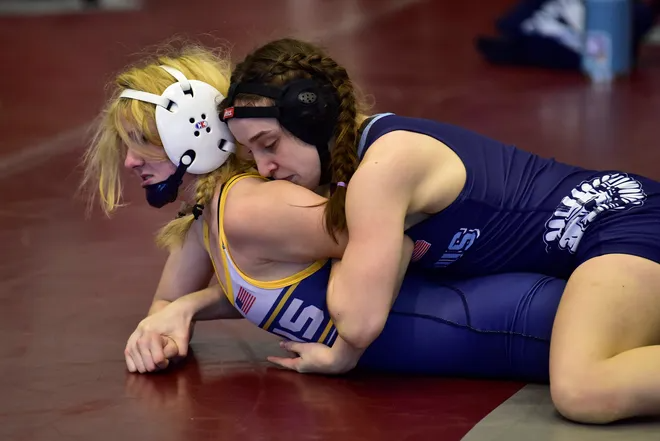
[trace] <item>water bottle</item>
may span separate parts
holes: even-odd
[[[582,70],[593,82],[606,82],[611,81],[616,77],[629,74],[632,64],[632,40],[633,10],[632,0],[585,0],[585,27],[584,42],[582,50]]]

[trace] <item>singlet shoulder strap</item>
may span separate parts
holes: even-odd
[[[358,136],[359,142],[357,151],[358,157],[361,160],[366,150],[366,142],[368,137],[369,131],[375,122],[386,116],[394,115],[394,113],[380,113],[372,116],[368,118],[362,123],[360,128],[358,132]]]
[[[241,284],[243,283],[261,289],[276,289],[283,288],[298,283],[313,274],[324,266],[328,259],[320,259],[314,262],[302,270],[290,276],[281,279],[268,281],[257,280],[244,273],[233,261],[227,242],[226,235],[224,229],[224,212],[227,195],[232,186],[242,179],[250,177],[258,177],[268,181],[268,179],[256,174],[243,174],[229,180],[225,185],[221,192],[218,204],[218,218],[220,249],[222,254],[225,276],[229,281]],[[233,304],[233,287],[228,285],[228,291],[232,293],[230,299]],[[237,279],[230,279],[232,271],[235,275]]]
[[[234,292],[233,284],[226,251],[226,240],[223,223],[224,209],[227,194],[231,187],[241,180],[247,178],[258,178],[267,179],[256,173],[243,173],[232,177],[221,187],[218,198],[216,218],[218,229],[218,238],[219,252],[222,263],[225,279],[226,287],[223,286],[226,296],[232,305],[235,305]]]
[[[224,230],[224,224],[223,220],[224,216],[224,209],[228,192],[232,187],[242,179],[251,178],[259,178],[265,181],[268,179],[256,173],[242,173],[230,178],[222,187],[219,196],[217,207],[217,218],[219,233],[219,238],[221,247],[225,247],[227,242]]]
[[[203,221],[203,236],[204,246],[206,250],[209,255],[211,254],[210,245],[210,240],[209,227],[207,223]]]

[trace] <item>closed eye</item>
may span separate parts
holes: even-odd
[[[265,146],[264,145],[264,149],[274,149],[278,141],[277,139],[275,140],[269,144]]]

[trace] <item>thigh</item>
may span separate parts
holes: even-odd
[[[360,368],[448,376],[512,379],[548,382],[549,344],[554,316],[565,285],[565,281],[537,274],[516,273],[461,279],[443,279],[421,276],[409,271],[383,331],[367,350],[360,362]]]
[[[607,359],[631,349],[660,343],[660,264],[638,256],[619,254],[608,254],[592,258],[581,264],[569,278],[558,309],[552,332],[550,359],[551,376],[569,369],[579,369],[591,363]]]

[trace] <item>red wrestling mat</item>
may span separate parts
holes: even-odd
[[[160,441],[192,439],[198,441],[207,439],[289,441],[300,440],[385,441],[389,440],[424,441],[432,440],[458,441],[487,415],[523,387],[524,383],[379,375],[360,373],[341,378],[299,374],[274,368],[261,360],[277,351],[276,338],[244,322],[233,321],[222,323],[205,323],[198,325],[194,340],[192,357],[164,375],[135,375],[112,372],[111,377],[125,378],[123,406],[113,406],[118,421],[129,421],[139,414],[146,427],[114,430],[138,430],[136,434],[157,431]]]
[[[344,440],[426,440],[458,441],[484,417],[524,386],[516,383],[443,379],[355,375],[348,378],[332,378],[304,375],[242,363],[214,363],[212,359],[222,354],[236,360],[259,356],[259,344],[244,342],[252,349],[247,353],[230,343],[224,349],[212,350],[209,342],[203,344],[204,360],[188,362],[175,373],[165,376],[130,376],[127,382],[127,394],[132,398],[130,406],[148,419],[153,427],[178,427],[178,438],[168,437],[164,439],[210,439],[222,433],[221,439],[266,439],[274,441],[339,439]]]
[[[512,3],[504,0],[455,2],[400,0],[350,0],[294,2],[247,0],[237,3],[200,0],[191,8],[181,0],[146,1],[144,11],[37,18],[0,18],[0,65],[5,66],[0,91],[0,243],[0,392],[0,440],[60,441],[73,439],[187,441],[216,440],[392,440],[457,441],[485,416],[518,390],[522,384],[417,378],[382,377],[341,379],[306,376],[264,368],[259,362],[272,353],[273,341],[246,323],[200,325],[194,343],[197,356],[167,375],[127,375],[121,354],[126,340],[149,306],[165,256],[153,246],[153,231],[176,213],[177,205],[160,211],[148,208],[136,181],[127,181],[129,207],[109,221],[97,212],[86,222],[82,204],[73,197],[79,177],[74,167],[79,163],[85,130],[103,105],[105,83],[144,48],[174,34],[196,36],[209,32],[231,43],[236,59],[264,39],[290,35],[312,38],[326,45],[376,101],[375,110],[435,118],[470,128],[537,153],[589,167],[624,168],[657,178],[660,149],[654,149],[656,132],[652,116],[660,112],[660,82],[654,57],[645,59],[645,69],[630,81],[621,83],[611,94],[592,89],[577,75],[527,69],[497,68],[484,65],[473,48],[474,35],[489,31],[495,18]]]
[[[244,322],[199,324],[194,340],[195,351],[187,361],[165,373],[148,375],[127,374],[122,360],[108,354],[121,353],[123,342],[119,333],[110,332],[93,318],[82,313],[68,323],[66,310],[57,311],[54,304],[51,313],[26,324],[14,320],[9,323],[18,330],[2,352],[0,385],[4,398],[0,404],[0,439],[58,441],[74,439],[116,440],[126,439],[170,441],[242,440],[295,441],[303,440],[384,441],[390,440],[423,441],[431,440],[458,441],[485,416],[521,388],[522,384],[498,382],[357,375],[346,378],[333,378],[298,374],[268,367],[259,361],[277,349],[272,338]],[[92,296],[87,298],[58,294],[58,298],[76,302],[79,312],[105,304]],[[114,320],[127,322],[116,309],[111,314]],[[46,331],[55,323],[61,324],[56,333]],[[12,310],[16,317],[25,317],[20,311]],[[64,293],[63,286],[54,286],[59,293]]]

